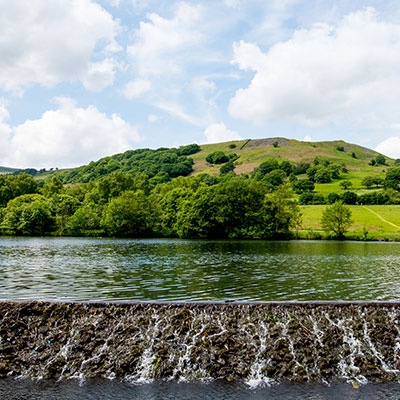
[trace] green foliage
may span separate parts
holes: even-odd
[[[297,175],[305,174],[310,167],[310,164],[307,162],[299,162],[295,164],[294,163],[293,170],[294,174]]]
[[[294,195],[288,185],[282,185],[273,192],[267,195],[265,203],[267,210],[268,219],[272,220],[273,236],[288,235],[290,227],[297,229],[301,226],[301,213],[298,205],[294,198]]]
[[[55,176],[54,176],[50,178],[50,180],[46,183],[44,185],[41,189],[42,194],[46,197],[50,197],[56,194],[60,193],[63,188],[63,185],[61,181]]]
[[[18,235],[42,235],[51,232],[54,220],[51,214],[50,206],[44,196],[37,194],[27,194],[18,197],[10,201],[3,213],[3,219],[0,227],[4,233]]]
[[[292,163],[289,161],[285,160],[281,162],[279,166],[279,169],[285,172],[288,177],[289,175],[293,173],[294,169],[293,163]]]
[[[279,147],[279,143],[276,141],[274,142],[273,143],[273,147],[275,148]]]
[[[221,164],[226,162],[229,161],[229,157],[223,152],[221,151],[217,151],[210,154],[206,157],[206,161],[211,164]]]
[[[400,167],[394,167],[389,170],[386,175],[384,182],[384,187],[387,188],[391,188],[400,191]]]
[[[344,152],[345,148],[344,150],[344,146],[337,146],[336,149],[337,151]]]
[[[386,192],[380,191],[378,192],[374,191],[376,192],[362,194],[362,195],[358,196],[358,202],[359,204],[372,205],[380,205],[387,204],[391,203],[391,199],[390,195]]]
[[[152,235],[156,217],[156,210],[154,205],[142,191],[126,191],[118,197],[112,199],[107,205],[104,211],[101,223],[104,230],[109,236],[128,237],[143,237]]]
[[[295,193],[300,194],[306,192],[311,192],[314,190],[315,186],[314,182],[308,179],[300,179],[292,182],[292,186]]]
[[[80,203],[78,199],[72,196],[65,194],[54,194],[49,201],[50,208],[53,216],[55,216],[55,225],[56,231],[54,232],[58,235],[62,235],[66,233],[66,228],[69,218],[73,215],[80,205]]]
[[[310,167],[307,171],[307,175],[309,180],[316,183],[327,183],[331,182],[332,174],[330,170],[326,167],[320,164],[317,165],[313,167]]]
[[[8,201],[22,195],[27,194],[32,194],[38,192],[38,185],[35,179],[30,175],[25,173],[21,173],[15,176],[11,175],[0,175],[0,206],[4,207],[7,205]]]
[[[268,173],[263,176],[262,181],[266,183],[268,187],[268,188],[273,189],[283,184],[286,176],[285,172],[279,169],[275,169]]]
[[[321,224],[324,229],[329,231],[333,231],[336,237],[343,240],[344,235],[353,222],[351,218],[351,212],[349,208],[340,202],[336,202],[331,205],[326,207],[326,208],[323,212],[321,220]]]
[[[346,191],[341,197],[344,204],[352,205],[357,204],[358,198],[357,194],[353,192],[349,191]]]
[[[327,204],[332,204],[336,202],[341,200],[341,196],[337,193],[336,192],[332,192],[327,195]]]
[[[260,180],[267,174],[274,170],[280,169],[279,168],[279,164],[277,160],[272,158],[267,160],[262,163],[256,168],[254,170],[252,174],[252,175],[256,180]]]
[[[92,201],[83,205],[77,209],[74,213],[68,220],[65,229],[65,234],[73,236],[101,236],[104,232],[101,227],[100,220],[101,222],[101,213],[102,209]]]
[[[221,166],[220,171],[220,175],[225,175],[229,173],[230,172],[234,171],[235,166],[234,165],[233,161],[230,161]]]
[[[230,143],[228,147],[231,149],[233,149],[237,147],[236,144],[232,143],[231,144]]]
[[[177,154],[181,156],[185,156],[197,153],[198,152],[201,150],[200,146],[197,144],[189,144],[191,145],[182,146],[177,150]]]
[[[131,150],[121,154],[103,158],[95,162],[92,162],[85,166],[69,170],[59,171],[54,173],[63,183],[88,182],[92,180],[98,180],[114,171],[135,175],[142,173],[151,178],[155,176],[160,172],[166,172],[170,178],[181,176],[185,176],[191,173],[193,168],[193,160],[187,157],[184,153],[192,152],[196,150],[198,145],[191,145],[176,149],[168,149],[162,148],[155,150],[145,149]]]
[[[375,159],[376,160],[376,164],[379,165],[385,165],[386,161],[385,157],[382,154],[378,154]]]
[[[317,193],[307,192],[303,192],[299,197],[299,204],[305,205],[309,205],[311,204],[315,205],[320,204],[326,204],[327,201],[324,195]]]
[[[344,190],[346,190],[350,189],[353,185],[353,183],[352,182],[348,180],[343,180],[345,181],[340,182],[339,186]]]

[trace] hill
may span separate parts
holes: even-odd
[[[384,176],[385,168],[394,164],[392,159],[386,158],[386,165],[370,165],[371,161],[379,155],[376,151],[354,144],[347,143],[343,141],[307,142],[277,137],[278,138],[251,139],[204,145],[199,146],[195,144],[176,148],[145,149],[131,150],[100,159],[80,167],[51,172],[49,176],[56,175],[64,184],[82,182],[95,181],[117,170],[130,174],[143,173],[160,181],[179,176],[195,175],[205,173],[216,176],[220,174],[221,163],[211,163],[206,160],[209,155],[216,152],[223,152],[231,161],[235,174],[250,173],[262,163],[269,159],[274,159],[280,162],[285,161],[296,163],[307,163],[312,165],[316,157],[334,164],[345,166],[348,171],[339,178],[330,183],[316,184],[316,191],[323,193],[341,190],[340,181],[344,179],[351,181],[354,189],[362,191],[361,182],[365,176]],[[16,169],[9,169],[2,167],[4,173],[13,173]],[[38,177],[46,176],[39,173]]]
[[[20,169],[14,168],[4,167],[0,166],[0,175],[7,174],[12,174],[17,172],[21,170]]]
[[[205,172],[211,174],[219,174],[219,166],[207,163],[205,159],[208,154],[217,151],[223,151],[227,153],[236,153],[239,157],[235,163],[235,173],[250,173],[261,163],[269,158],[273,158],[295,162],[309,162],[311,165],[315,157],[320,157],[325,158],[334,163],[340,164],[344,163],[350,171],[376,172],[377,169],[367,164],[380,153],[355,144],[350,144],[343,141],[305,142],[292,139],[276,138],[235,141],[215,144],[201,145],[201,151],[191,156],[195,162],[194,165],[194,173]],[[388,159],[390,164],[392,160]]]
[[[286,160],[295,163],[303,162],[312,165],[315,159],[328,160],[330,163],[345,166],[348,171],[339,178],[330,183],[316,184],[316,191],[323,193],[341,190],[340,181],[344,179],[352,181],[353,188],[362,192],[361,181],[366,176],[384,176],[385,168],[393,164],[393,159],[386,158],[386,165],[369,165],[380,154],[376,151],[357,145],[342,141],[306,142],[278,137],[274,138],[234,141],[212,144],[183,146],[179,148],[161,148],[156,150],[146,149],[130,150],[124,153],[102,158],[85,166],[52,172],[65,183],[72,183],[94,181],[116,170],[132,174],[139,173],[144,173],[151,177],[157,177],[161,180],[178,176],[195,175],[202,173],[213,175],[220,175],[221,164],[207,162],[207,156],[216,152],[222,152],[232,159],[235,174],[250,173],[262,163],[271,158],[281,162]]]

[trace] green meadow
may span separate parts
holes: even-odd
[[[358,205],[350,205],[349,207],[352,213],[352,217],[353,223],[346,236],[350,239],[361,239],[363,238],[373,240],[400,240],[400,205],[370,205],[366,206]],[[327,237],[327,234],[323,232],[320,222],[323,212],[326,207],[325,205],[306,205],[300,207],[302,214],[302,225],[300,233],[300,237],[307,238],[312,238],[315,236]]]

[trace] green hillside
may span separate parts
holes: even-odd
[[[264,139],[235,141],[213,144],[183,146],[179,148],[162,148],[155,150],[145,149],[131,150],[124,153],[102,158],[87,165],[71,169],[57,171],[53,173],[65,183],[86,182],[99,179],[116,170],[132,174],[139,173],[144,173],[150,177],[159,176],[161,180],[166,176],[172,178],[178,176],[194,175],[205,173],[216,176],[220,174],[221,164],[213,164],[206,161],[208,155],[217,151],[222,151],[228,156],[233,157],[233,166],[235,174],[250,173],[263,162],[272,158],[276,159],[280,162],[286,160],[294,163],[305,162],[313,166],[313,161],[317,156],[334,164],[345,165],[349,172],[341,175],[341,179],[350,179],[353,183],[353,188],[361,189],[361,180],[368,175],[384,176],[384,171],[387,166],[393,165],[393,160],[386,158],[386,166],[373,166],[369,164],[379,153],[367,148],[341,141],[313,142],[303,142],[292,139],[278,138],[268,138]],[[330,192],[340,190],[340,180],[336,180],[330,183],[316,186],[316,192]]]
[[[0,175],[7,174],[12,174],[20,170],[15,168],[4,167],[0,166]]]
[[[367,164],[379,154],[375,151],[355,144],[350,144],[343,141],[309,142],[305,142],[292,139],[278,138],[270,138],[266,139],[234,141],[222,143],[205,145],[201,145],[201,151],[191,156],[195,162],[194,167],[194,173],[205,172],[211,174],[219,174],[219,166],[211,165],[205,161],[207,154],[216,151],[223,151],[228,154],[235,153],[240,157],[235,163],[235,173],[249,173],[262,162],[269,158],[276,158],[282,161],[287,160],[294,162],[307,162],[311,164],[316,156],[327,158],[334,163],[340,164],[344,163],[355,178],[368,174],[380,172],[376,168]],[[388,164],[392,164],[392,160],[388,159]],[[343,147],[343,151],[336,150]],[[356,158],[352,157],[353,152]]]

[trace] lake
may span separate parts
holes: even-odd
[[[146,239],[139,240],[67,238],[7,238],[0,238],[0,299],[5,300],[19,300],[126,301],[240,301],[395,300],[400,298],[400,243],[317,241],[220,241],[198,240]]]

